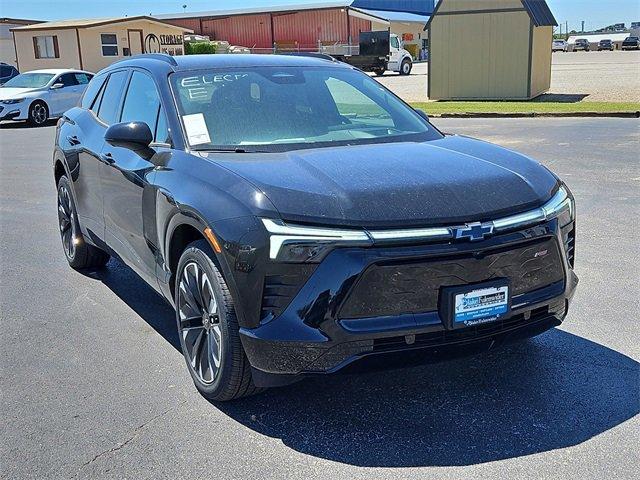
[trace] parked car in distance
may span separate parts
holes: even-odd
[[[640,50],[640,37],[634,36],[628,36],[623,42],[621,48],[623,50]]]
[[[573,47],[573,51],[586,51],[586,52],[590,51],[590,44],[588,40],[586,39],[576,39],[575,43]]]
[[[19,71],[11,65],[5,63],[0,61],[0,87],[9,80],[15,76],[19,75]]]
[[[46,69],[31,71],[17,75],[5,83],[0,89],[0,120],[27,120],[32,126],[42,126],[50,119],[60,117],[67,110],[76,106],[93,74],[82,70],[62,69]]]
[[[599,41],[598,46],[598,51],[608,50],[610,51],[614,51],[615,49],[615,44],[609,39],[603,39]]]
[[[558,51],[563,52],[567,52],[568,50],[568,45],[567,41],[563,40],[554,40],[552,43],[552,52],[556,52]]]
[[[544,332],[563,322],[578,281],[574,272],[575,204],[568,187],[546,167],[523,155],[486,142],[439,132],[421,111],[414,110],[379,83],[353,66],[332,59],[277,55],[194,55],[175,57],[151,53],[122,60],[99,72],[89,85],[79,106],[66,112],[57,125],[53,159],[61,243],[70,267],[80,269],[105,267],[111,255],[125,263],[175,308],[178,336],[189,373],[201,394],[214,401],[229,400],[257,392],[260,387],[288,384],[307,376],[332,373],[366,357],[416,359],[481,350]]]

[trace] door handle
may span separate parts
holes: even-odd
[[[81,142],[77,136],[73,135],[74,136],[68,135],[66,138],[70,145],[75,146],[80,145],[81,143]]]
[[[108,152],[103,154],[99,157],[101,162],[106,164],[108,165],[112,165],[115,161],[115,160],[111,153]]]

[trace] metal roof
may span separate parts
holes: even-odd
[[[154,15],[155,18],[162,19],[199,18],[197,17],[224,17],[228,16],[275,12],[284,12],[304,10],[310,10],[336,8],[345,8],[352,5],[353,0],[338,0],[323,2],[298,4],[282,5],[245,8],[240,8],[221,10],[214,10],[194,12],[188,12],[168,14],[160,14]]]
[[[571,35],[568,39],[568,44],[575,44],[576,39],[585,39],[591,43],[596,43],[602,40],[607,39],[613,41],[622,41],[632,35],[627,32],[615,33],[617,32],[601,32],[603,33],[579,34]]]
[[[545,26],[557,26],[558,24],[546,1],[544,0],[521,0],[524,7],[528,12],[533,22],[536,27]]]
[[[351,7],[358,11],[379,12],[374,15],[383,18],[392,14],[396,16],[400,14],[415,15],[430,13],[433,8],[433,0],[334,0],[330,1],[283,5],[215,10],[154,15],[154,17],[162,20],[207,17],[221,17],[265,13],[292,12],[306,10],[314,10]],[[407,21],[423,21],[422,20],[404,20]]]
[[[388,21],[397,22],[413,22],[417,23],[426,24],[429,19],[429,15],[419,15],[411,13],[394,11],[387,11],[373,10],[358,8],[357,10],[373,16],[382,18]]]
[[[115,17],[84,19],[75,19],[37,23],[30,25],[12,28],[11,31],[36,30],[46,30],[74,28],[86,28],[117,23],[145,20],[151,22],[160,23],[169,27],[180,28],[185,31],[192,32],[192,30],[176,26],[149,16],[133,16],[131,17]]]

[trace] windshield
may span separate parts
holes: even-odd
[[[299,67],[256,67],[228,70],[211,70],[173,74],[171,81],[189,144],[196,149],[205,150],[226,149],[236,151],[278,151],[325,146],[400,141],[423,141],[441,138],[441,134],[420,116],[368,76],[360,72],[345,68]]]
[[[21,88],[38,88],[46,86],[52,78],[53,78],[54,74],[41,73],[24,73],[17,76],[8,81],[3,85],[4,87]]]

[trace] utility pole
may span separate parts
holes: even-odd
[[[581,32],[584,33],[585,20],[584,22],[584,19],[581,23],[582,27],[581,28]]]
[[[567,38],[567,41],[569,36],[568,25],[568,21],[565,21],[565,34]]]

